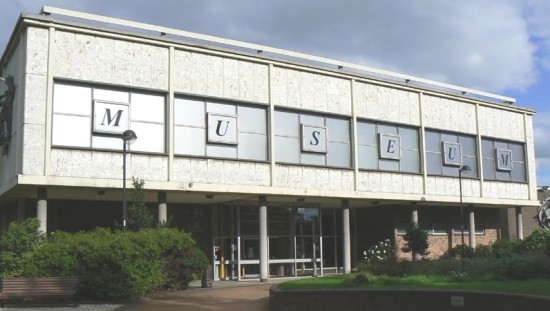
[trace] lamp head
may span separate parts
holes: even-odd
[[[467,165],[461,165],[459,168],[459,172],[461,173],[468,174],[471,172],[471,167]]]
[[[121,137],[125,144],[130,144],[134,143],[137,138],[137,136],[134,131],[130,130],[127,130],[122,133]]]

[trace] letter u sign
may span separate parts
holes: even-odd
[[[237,145],[238,143],[238,120],[237,116],[233,116],[211,113],[209,113],[207,117],[208,119],[208,143],[215,143]]]
[[[445,165],[460,166],[462,163],[461,149],[461,145],[459,143],[449,142],[442,142],[443,156],[443,164]]]

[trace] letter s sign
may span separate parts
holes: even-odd
[[[302,143],[302,151],[307,152],[323,153],[327,153],[327,128],[319,126],[309,125],[302,124],[302,135],[301,139]]]

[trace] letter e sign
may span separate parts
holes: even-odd
[[[327,131],[326,127],[317,126],[313,125],[308,125],[302,124],[302,151],[307,152],[323,153],[327,153]]]
[[[401,155],[400,141],[400,137],[396,135],[385,134],[379,133],[379,152],[380,158],[386,159],[399,160]]]
[[[218,143],[223,144],[238,145],[238,137],[237,116],[233,116],[210,113],[207,115],[208,125],[208,143]]]

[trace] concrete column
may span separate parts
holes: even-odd
[[[522,213],[522,208],[520,207],[516,207],[515,212],[516,210],[516,223],[517,233],[517,237],[519,240],[523,240],[524,236],[523,237],[523,232]]]
[[[46,234],[47,230],[47,189],[45,188],[38,188],[37,193],[37,217],[40,222],[39,232],[40,231]]]
[[[17,204],[17,222],[21,222],[21,221],[25,220],[25,199],[18,199]]]
[[[158,220],[159,224],[164,225],[168,221],[167,216],[167,206],[166,199],[167,201],[167,196],[165,192],[159,192],[158,195]]]
[[[265,196],[260,196],[259,219],[259,231],[260,239],[259,243],[260,251],[259,249],[260,257],[260,282],[267,282],[268,274],[268,246],[267,223],[267,201]]]
[[[416,205],[412,205],[411,210],[411,226],[413,227],[417,227],[419,226],[418,215],[418,208]],[[412,257],[413,261],[417,261],[421,260],[421,255],[417,253],[413,252],[412,253]]]
[[[342,231],[343,239],[343,262],[344,274],[351,274],[351,249],[350,228],[349,205],[349,200],[342,200],[342,227],[343,233]]]
[[[475,215],[474,208],[472,207],[468,209],[469,227],[469,244],[471,248],[475,249],[476,245],[476,236],[475,231],[476,233],[475,220]]]
[[[416,205],[413,205],[411,208],[411,226],[416,227],[418,227],[419,223],[418,222],[418,209]]]

